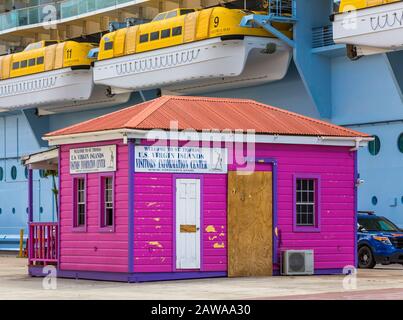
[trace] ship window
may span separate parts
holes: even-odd
[[[162,14],[158,14],[153,20],[154,21],[160,21],[165,19],[166,13],[160,13]]]
[[[104,46],[104,50],[112,50],[113,48],[113,42],[105,42]]]
[[[21,68],[26,68],[28,64],[28,61],[26,60],[22,61],[21,62]]]
[[[144,34],[140,36],[140,43],[144,43],[149,41],[149,34]]]
[[[4,178],[4,170],[1,166],[0,168],[0,180],[1,182]]]
[[[14,62],[12,67],[13,69],[14,70],[15,70],[19,69],[20,65],[20,63],[18,62]]]
[[[161,38],[163,38],[161,39],[168,38],[171,36],[171,30],[169,29],[164,29],[166,30],[162,30],[161,33]]]
[[[401,153],[403,153],[403,134],[402,132],[398,138],[398,148]]]
[[[12,180],[16,180],[17,176],[17,170],[16,166],[12,166],[11,171],[11,176]]]
[[[37,65],[42,65],[44,62],[44,57],[38,57],[37,60]]]
[[[159,40],[160,34],[160,32],[158,31],[156,32],[152,32],[150,35],[150,40],[152,41]]]
[[[180,14],[183,15],[184,15],[195,12],[195,10],[193,9],[182,9],[184,10],[180,10]]]
[[[42,42],[36,42],[38,43],[33,43],[28,45],[24,50],[25,51],[29,51],[42,48]]]
[[[39,169],[39,174],[40,178],[45,178],[46,176],[46,171],[42,169],[40,171]]]
[[[60,43],[59,42],[54,40],[52,41],[45,41],[45,47],[50,46],[56,44]]]
[[[169,19],[177,16],[177,11],[172,11],[167,14],[165,19]]]
[[[380,152],[381,144],[380,140],[378,136],[374,136],[374,140],[368,143],[368,149],[371,155],[375,156],[376,155]]]
[[[178,26],[180,27],[176,27],[172,29],[172,36],[177,36],[182,34],[182,26]]]
[[[30,67],[35,66],[36,62],[36,59],[34,58],[32,59],[30,59],[28,63],[28,64]]]

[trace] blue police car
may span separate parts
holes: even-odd
[[[358,264],[359,268],[373,268],[377,264],[387,264],[396,263],[403,264],[403,231],[397,227],[394,223],[384,217],[375,215],[373,212],[359,212],[358,217]]]

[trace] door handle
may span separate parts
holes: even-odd
[[[197,225],[180,225],[180,232],[183,233],[195,233],[200,229],[195,226]]]

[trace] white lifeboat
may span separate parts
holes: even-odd
[[[292,50],[281,40],[273,39],[246,37],[243,41],[235,40],[225,44],[225,49],[231,49],[232,53],[239,51],[239,56],[232,56],[232,59],[228,58],[223,51],[221,56],[222,60],[216,60],[212,59],[209,68],[202,68],[203,73],[199,73],[199,78],[188,78],[178,84],[169,85],[167,86],[163,85],[161,89],[177,94],[200,94],[210,92],[261,85],[283,79],[287,72],[292,58]],[[192,72],[191,67],[183,73],[188,74]]]
[[[28,76],[18,79],[11,79],[0,82],[0,110],[4,112],[9,111],[21,110],[29,108],[39,108],[42,110],[46,110],[52,113],[72,111],[79,111],[86,110],[90,108],[98,108],[110,106],[127,102],[130,97],[130,93],[125,93],[117,95],[108,93],[109,88],[102,86],[95,86],[93,80],[93,73],[92,69],[84,70],[74,70],[67,68]]]
[[[346,2],[340,13],[334,15],[333,22],[333,37],[335,43],[352,45],[356,47],[357,55],[367,55],[403,49],[403,2],[394,0],[386,1],[382,0],[372,1],[372,6],[362,7],[355,10],[354,1]]]
[[[272,36],[263,29],[255,27],[247,28],[240,27],[240,22],[245,13],[239,10],[233,10],[220,7],[204,10],[164,20],[159,20],[146,24],[129,28],[104,36],[100,48],[100,59],[94,63],[94,80],[96,84],[110,86],[115,93],[159,88],[178,93],[198,93],[252,86],[279,80],[283,78],[288,70],[292,55],[292,49],[280,40]],[[173,39],[174,30],[179,28],[178,40],[174,39],[169,42],[164,42],[163,32],[167,32]],[[149,42],[147,47],[140,42],[143,37]],[[134,45],[129,42],[138,39]],[[155,40],[151,42],[154,33]],[[106,54],[110,49],[111,55]]]
[[[156,52],[142,53],[135,56],[126,56],[111,60],[100,61],[95,64],[94,77],[95,83],[111,86],[114,92],[118,93],[124,90],[130,91],[161,88],[172,91],[186,93],[197,93],[258,85],[282,79],[288,70],[292,55],[292,49],[279,40],[267,38],[251,37],[239,39],[224,40],[217,38],[159,50]],[[273,52],[267,52],[268,47],[273,48]]]
[[[100,104],[104,106],[116,104],[116,101],[128,101],[129,94],[117,97],[108,93],[107,88],[102,86],[95,86],[93,79],[93,70],[91,66],[92,61],[87,56],[89,50],[94,47],[90,44],[69,41],[58,43],[44,41],[30,45],[22,52],[0,57],[1,74],[0,87],[0,111],[11,111],[42,107],[54,111],[59,108],[73,107],[80,110]]]

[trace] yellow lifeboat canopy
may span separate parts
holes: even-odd
[[[94,83],[110,86],[116,92],[160,88],[176,92],[192,93],[254,85],[281,79],[287,71],[291,56],[291,48],[260,27],[240,27],[242,18],[251,13],[240,10],[220,7],[201,10],[191,9],[179,9],[161,13],[151,22],[118,30],[107,34],[101,40],[98,59],[94,69]],[[292,37],[291,25],[280,24],[276,26],[287,36]]]
[[[97,46],[96,44],[71,41],[62,42],[58,41],[41,41],[28,45],[24,51],[0,57],[0,109],[9,110],[48,106],[52,108],[71,105],[76,107],[81,100],[87,102],[94,95],[94,88],[92,68],[93,59],[88,58],[89,51]]]
[[[351,58],[356,58],[363,55],[368,55],[403,49],[403,1],[399,0],[342,0],[340,4],[339,12],[334,15],[333,28],[333,36],[335,43],[348,44],[348,52]]]
[[[387,4],[402,1],[400,0],[341,0],[339,10],[340,13],[348,11],[357,10]]]

